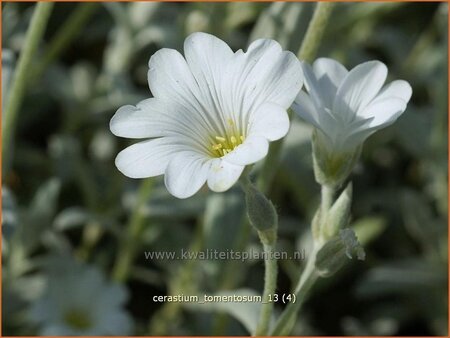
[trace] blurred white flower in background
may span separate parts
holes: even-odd
[[[219,192],[229,189],[239,178],[245,166],[257,162],[266,156],[269,142],[284,137],[289,130],[289,119],[286,111],[293,102],[303,83],[303,77],[300,63],[293,53],[282,50],[280,45],[273,40],[263,39],[253,42],[245,53],[241,50],[234,53],[226,43],[210,34],[194,33],[184,41],[185,59],[177,50],[163,49],[154,54],[149,62],[148,82],[154,98],[147,99],[134,106],[129,105],[121,107],[111,120],[110,127],[114,135],[130,138],[152,138],[126,148],[116,157],[116,165],[121,172],[132,178],[142,178],[165,174],[165,184],[171,194],[179,198],[186,198],[196,193],[206,182],[211,190]]]
[[[29,314],[30,320],[39,325],[39,334],[45,336],[107,335],[127,335],[131,333],[132,323],[131,318],[123,308],[128,297],[127,290],[122,286],[113,284],[107,281],[103,275],[97,268],[76,263],[69,259],[58,259],[49,263],[48,270],[48,279],[47,286],[43,294],[31,307]]]
[[[302,118],[317,128],[317,137],[330,153],[352,152],[372,134],[378,130],[390,125],[404,112],[412,94],[412,89],[408,82],[401,80],[394,81],[387,85],[383,86],[388,72],[387,67],[379,61],[370,61],[361,64],[349,71],[342,65],[336,61],[328,58],[319,58],[314,63],[312,67],[304,62],[302,64],[305,80],[305,84],[308,94],[303,91],[299,93],[292,108]]]

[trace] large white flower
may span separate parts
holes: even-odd
[[[269,141],[277,140],[285,136],[289,128],[289,121],[286,110],[291,105],[302,86],[303,77],[300,63],[293,53],[282,50],[279,44],[273,40],[263,39],[253,42],[245,53],[241,50],[234,53],[224,41],[205,33],[194,33],[185,40],[184,47],[185,59],[177,50],[167,49],[158,50],[150,59],[148,77],[149,87],[154,97],[143,101],[134,106],[129,105],[121,107],[111,120],[110,127],[114,135],[130,138],[151,138],[133,145],[120,152],[116,159],[116,165],[121,172],[132,178],[142,178],[165,174],[165,184],[170,193],[179,198],[186,198],[197,192],[206,182],[211,190],[219,192],[229,189],[239,178],[245,166],[256,162],[267,155]]]
[[[334,60],[326,58],[320,58],[314,62],[313,67],[303,62],[302,66],[305,79],[305,86],[308,92],[300,91],[292,107],[299,116],[315,126],[318,131],[318,136],[330,153],[350,152],[355,150],[364,140],[376,131],[393,123],[404,112],[412,94],[411,86],[406,81],[396,80],[387,85],[383,86],[387,76],[388,69],[382,62],[376,61],[365,62],[348,71],[344,66]]]

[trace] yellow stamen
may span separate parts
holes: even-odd
[[[226,139],[224,137],[216,136],[215,135],[215,139],[218,141],[222,142],[226,142]]]
[[[212,135],[211,150],[211,155],[218,158],[222,157],[233,151],[237,147],[244,142],[245,138],[244,135],[240,134],[234,122],[230,117],[226,121],[230,127],[226,128],[225,134],[222,136],[216,135]]]

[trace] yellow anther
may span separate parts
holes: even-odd
[[[244,142],[244,136],[242,135],[237,136],[236,131],[231,131],[230,134],[225,134],[225,137],[219,136],[215,136],[213,137],[216,142],[213,142],[211,145],[212,152],[214,157],[221,157],[226,155],[231,152],[238,146]],[[228,123],[232,124],[233,122],[230,118]]]

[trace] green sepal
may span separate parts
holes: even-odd
[[[321,248],[317,254],[315,264],[318,273],[323,277],[328,277],[334,274],[342,268],[348,261],[348,259],[352,259],[352,255],[355,254],[358,260],[365,260],[365,254],[364,250],[358,241],[356,236],[353,230],[349,228],[339,230],[339,234],[334,237],[330,240]]]
[[[362,148],[362,145],[357,146],[354,150],[346,152],[336,152],[329,150],[318,134],[318,132],[316,128],[312,135],[313,162],[315,178],[318,183],[322,185],[326,185],[335,187],[339,187],[348,177],[356,164],[360,156]]]
[[[321,236],[321,222],[322,224],[321,215],[321,208],[319,207],[316,212],[312,220],[312,224],[311,229],[312,229],[312,233],[314,240],[320,240]]]
[[[350,212],[352,200],[352,183],[350,182],[330,209],[327,215],[322,231],[322,235],[325,239],[329,239],[338,234],[339,230],[344,228],[348,226],[350,218]]]

